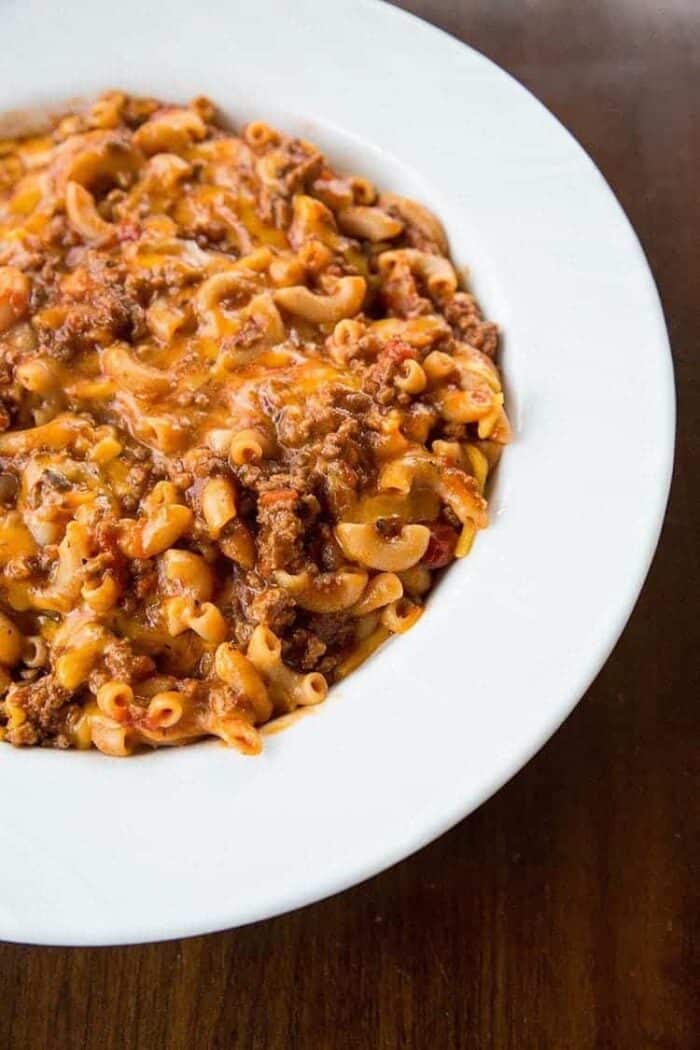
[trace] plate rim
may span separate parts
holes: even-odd
[[[627,594],[615,623],[600,641],[596,658],[567,690],[566,698],[561,698],[545,729],[511,749],[509,761],[494,767],[492,775],[469,800],[456,799],[451,809],[440,805],[441,814],[423,822],[419,829],[404,834],[370,861],[365,855],[345,864],[342,873],[332,872],[314,882],[307,892],[278,892],[276,904],[251,909],[247,918],[236,917],[235,926],[244,925],[280,914],[326,898],[375,875],[409,856],[454,826],[499,789],[535,755],[566,719],[599,673],[619,639],[639,597],[653,559],[661,532],[669,495],[674,461],[676,406],[672,359],[660,298],[644,249],[625,212],[596,164],[568,129],[537,98],[528,88],[482,53],[415,15],[377,0],[362,0],[360,8],[373,18],[401,22],[423,33],[435,34],[454,53],[467,49],[528,97],[565,135],[587,165],[598,186],[612,201],[636,251],[638,270],[646,275],[648,308],[655,311],[659,354],[666,358],[665,417],[665,457],[652,510],[648,511],[646,549],[640,554],[634,579],[628,581]],[[166,930],[143,922],[129,926],[117,924],[109,935],[76,932],[68,941],[60,934],[54,938],[51,929],[31,929],[32,921],[28,918],[21,936],[6,935],[0,922],[0,937],[26,943],[92,945],[137,943],[193,936],[227,928],[232,924],[222,912],[218,917],[205,922],[193,915],[177,927]],[[497,542],[497,538],[486,535],[489,542]],[[337,9],[348,6],[338,2]]]

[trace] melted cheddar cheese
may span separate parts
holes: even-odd
[[[325,698],[329,682],[348,673],[389,635],[408,629],[418,617],[436,572],[469,550],[476,531],[487,524],[486,478],[510,432],[496,363],[497,331],[458,280],[441,223],[424,206],[334,171],[315,145],[256,122],[235,134],[218,123],[213,105],[203,98],[179,107],[112,91],[84,111],[68,114],[46,135],[0,141],[0,735],[15,745],[94,746],[111,755],[214,735],[248,753],[260,750],[259,725]]]

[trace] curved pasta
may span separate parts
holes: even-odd
[[[121,92],[113,91],[105,93],[90,106],[88,117],[91,126],[103,129],[114,129],[119,123],[127,97]]]
[[[149,729],[158,730],[170,729],[179,723],[183,716],[184,710],[181,695],[176,691],[171,690],[157,693],[149,702],[145,718],[146,723]]]
[[[410,629],[415,624],[422,613],[423,609],[405,598],[400,598],[386,605],[382,612],[381,619],[382,625],[393,633],[403,633]]]
[[[430,382],[439,385],[454,375],[457,370],[457,366],[453,356],[437,349],[427,355],[423,362],[423,366],[426,376]]]
[[[296,194],[292,200],[293,217],[289,231],[289,240],[293,247],[298,250],[306,241],[315,240],[332,249],[336,249],[343,246],[343,241],[338,235],[333,212],[320,201],[310,196],[302,194]]]
[[[58,555],[51,583],[44,595],[44,602],[49,598],[49,607],[70,609],[81,590],[85,576],[85,567],[90,555],[90,536],[87,527],[76,519],[67,524],[63,538],[58,546]]]
[[[423,279],[431,296],[441,299],[451,296],[457,291],[458,283],[454,268],[447,258],[414,249],[399,249],[381,253],[378,260],[379,269],[382,276],[388,277],[396,266],[403,265]]]
[[[219,309],[221,302],[226,299],[236,299],[241,306],[247,304],[257,288],[256,276],[253,270],[237,269],[217,273],[206,279],[197,291],[195,298],[195,307],[200,318],[207,325]]]
[[[251,755],[259,754],[262,749],[260,735],[248,720],[236,714],[220,714],[210,713],[202,727],[204,731],[219,737],[229,746],[244,754]]]
[[[81,586],[81,596],[84,604],[96,614],[105,614],[117,604],[121,591],[119,585],[113,576],[108,574],[97,581],[87,580]]]
[[[78,182],[70,180],[66,185],[65,196],[66,211],[70,222],[74,230],[88,243],[103,244],[115,235],[114,226],[102,218],[97,210],[92,194]]]
[[[220,537],[218,542],[220,550],[225,557],[238,564],[245,569],[252,569],[256,561],[256,551],[254,539],[249,528],[242,522],[234,519],[226,529],[226,535]]]
[[[251,660],[229,643],[224,643],[217,648],[215,658],[215,670],[218,677],[251,703],[257,721],[262,723],[268,720],[272,712],[272,705],[267,689],[259,672]]]
[[[140,538],[141,557],[149,558],[161,553],[170,547],[190,528],[193,518],[192,512],[189,508],[179,504],[162,505],[152,516],[146,518],[142,524]]]
[[[296,604],[302,608],[315,613],[328,613],[341,611],[355,605],[365,588],[367,581],[367,573],[360,571],[342,571],[323,573],[312,576],[306,572],[295,576],[283,571],[277,571],[274,576],[278,584],[293,594]]]
[[[217,606],[210,602],[204,602],[199,605],[189,619],[188,626],[206,642],[213,644],[217,644],[223,641],[228,635],[228,624]]]
[[[404,223],[390,216],[380,208],[357,205],[352,205],[339,210],[337,214],[340,228],[351,236],[365,239],[374,242],[393,239],[399,236],[404,228]]]
[[[424,455],[408,455],[388,463],[383,467],[379,477],[379,488],[386,490],[395,490],[405,494],[410,492],[415,484],[431,487],[456,515],[461,522],[472,521],[479,528],[485,528],[488,522],[486,502],[480,494],[478,486],[472,478],[459,468],[452,467],[435,458]]]
[[[393,572],[380,572],[370,580],[362,597],[353,605],[352,612],[355,617],[365,616],[369,613],[398,600],[403,596],[403,585],[401,579]]]
[[[56,392],[60,385],[60,374],[55,364],[38,357],[28,359],[20,363],[15,370],[15,378],[24,388],[34,393],[48,396]]]
[[[344,553],[351,560],[374,569],[393,572],[404,570],[419,562],[425,553],[430,537],[430,530],[425,526],[418,524],[403,525],[399,533],[394,538],[387,538],[379,534],[375,524],[341,523],[335,527],[335,534]]]
[[[420,565],[416,565],[399,573],[399,577],[406,593],[413,595],[422,595],[428,592],[432,584],[432,576],[430,570],[424,566]]]
[[[106,717],[118,722],[124,722],[129,716],[129,710],[134,698],[133,690],[129,684],[122,681],[114,680],[105,683],[97,690],[96,697],[97,705]]]
[[[279,639],[270,629],[263,625],[259,625],[253,632],[248,645],[247,654],[249,659],[260,672],[270,674],[281,664],[281,644]]]
[[[232,436],[229,447],[229,456],[232,462],[236,465],[254,462],[258,462],[271,454],[273,450],[272,443],[268,435],[258,428],[245,428]]]
[[[280,140],[279,133],[269,125],[262,121],[255,121],[250,123],[244,128],[243,132],[245,139],[252,147],[260,149],[272,145],[277,145]]]
[[[440,390],[434,397],[434,401],[444,418],[451,423],[467,424],[481,421],[493,416],[494,408],[500,408],[502,403],[502,395],[495,395],[486,384],[478,383],[459,389]],[[489,434],[480,432],[479,437]],[[487,427],[488,433],[491,429]]]
[[[422,366],[416,361],[409,358],[400,365],[394,380],[395,385],[400,389],[409,394],[414,395],[421,394],[427,385],[427,376]]]
[[[207,643],[218,644],[224,641],[228,633],[228,626],[221,612],[216,605],[208,601],[200,602],[188,596],[178,596],[167,599],[164,605],[165,616],[168,632],[173,638],[190,629]]]
[[[271,250],[266,246],[262,246],[249,251],[249,254],[246,254],[231,264],[231,270],[247,270],[256,273],[262,273],[268,269],[273,257]]]
[[[171,453],[178,451],[186,447],[188,443],[188,431],[175,417],[164,415],[146,415],[139,418],[135,421],[133,428],[135,435],[145,444],[162,452]]]
[[[201,503],[202,513],[209,529],[212,538],[217,539],[226,525],[236,517],[237,510],[235,490],[232,483],[228,478],[222,476],[213,478],[206,482],[201,495]],[[239,457],[243,446],[239,443],[236,450]],[[262,447],[256,443],[256,449],[260,447],[260,456],[262,456]]]
[[[214,575],[212,569],[202,556],[193,552],[174,548],[169,548],[162,556],[163,573],[166,581],[197,601],[204,602],[211,600],[214,588]]]
[[[423,205],[413,200],[391,193],[382,193],[379,198],[380,206],[395,212],[402,218],[404,222],[416,228],[421,235],[428,240],[433,242],[441,253],[447,254],[448,248],[447,238],[444,228],[441,223],[431,211]]]
[[[194,110],[174,108],[156,113],[133,134],[134,145],[148,155],[162,153],[180,154],[194,142],[203,139],[206,133],[206,127],[201,117]]]
[[[197,293],[195,304],[200,321],[202,336],[216,338],[239,334],[250,321],[258,327],[253,344],[274,345],[282,341],[285,333],[283,324],[275,305],[274,297],[267,292],[255,293],[260,286],[255,271],[242,268],[216,274],[206,280]],[[229,310],[220,305],[227,299],[233,299],[236,305]]]
[[[129,390],[142,396],[153,397],[164,394],[170,389],[172,380],[167,374],[137,359],[124,344],[114,344],[102,351],[100,361],[103,372]]]
[[[500,436],[505,440],[510,439],[510,429],[503,411],[503,398],[498,371],[489,357],[477,349],[464,343],[458,343],[452,356],[435,351],[428,355],[424,363],[427,374],[433,383],[439,384],[433,395],[433,399],[444,418],[453,423],[478,423],[478,435],[482,438],[490,436],[495,426],[501,423],[503,430]],[[441,380],[456,376],[460,387],[439,385]]]
[[[187,322],[187,314],[185,310],[171,304],[166,300],[161,298],[154,301],[149,307],[146,313],[146,318],[150,331],[160,340],[166,344],[172,341],[178,331]]]
[[[47,666],[49,662],[49,649],[45,640],[39,635],[24,637],[22,651],[22,661],[27,667],[34,668],[39,668]]]
[[[270,277],[273,283],[277,287],[287,287],[297,285],[303,282],[305,277],[305,268],[303,264],[297,256],[292,255],[287,257],[278,257],[274,258],[270,261],[269,268]]]
[[[327,694],[327,683],[323,675],[313,672],[304,675],[296,673],[284,665],[281,656],[281,646],[279,640],[270,629],[261,625],[255,629],[248,646],[247,656],[265,679],[275,710],[286,712],[297,706],[309,706],[321,702]]]
[[[192,166],[180,156],[173,152],[161,151],[150,157],[144,170],[144,178],[150,187],[156,186],[167,192],[172,192],[180,181],[192,173]]]
[[[304,286],[295,286],[278,289],[274,294],[275,302],[289,312],[315,324],[333,324],[344,318],[351,317],[360,311],[366,292],[366,283],[363,277],[347,276],[338,279],[332,292],[327,295],[318,295]]]
[[[461,377],[476,377],[482,380],[496,393],[501,393],[501,384],[499,372],[491,358],[475,347],[463,342],[456,342],[453,354],[453,359]]]
[[[125,757],[131,754],[134,748],[133,732],[127,727],[103,715],[92,715],[89,720],[89,725],[91,741],[98,750],[107,755],[114,757]]]
[[[17,663],[22,658],[23,644],[23,640],[21,632],[7,615],[0,611],[0,664],[11,666]]]
[[[299,247],[297,253],[297,258],[305,275],[319,275],[331,265],[333,258],[333,249],[318,239],[305,240]]]
[[[373,321],[369,328],[369,335],[383,344],[398,339],[418,349],[423,349],[440,340],[443,340],[451,335],[449,326],[443,318],[435,316],[427,315],[408,319],[391,317]]]
[[[68,691],[74,691],[88,681],[90,674],[100,659],[106,643],[110,635],[103,626],[93,622],[85,624],[69,637],[66,651],[56,658],[54,673],[57,684]]]
[[[139,154],[125,135],[115,130],[96,130],[75,137],[74,141],[69,140],[66,144],[65,154],[59,154],[57,166],[57,183],[64,188],[68,181],[75,182],[90,190],[107,188],[134,177],[140,163]]]

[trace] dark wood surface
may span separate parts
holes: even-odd
[[[423,852],[357,888],[306,910],[246,929],[161,945],[95,950],[43,949],[0,944],[0,1050],[59,1048],[244,1048],[286,1050],[429,1048],[433,1050],[693,1050],[700,1047],[700,922],[698,602],[698,500],[692,484],[698,463],[700,246],[700,0],[414,0],[403,5],[472,44],[517,76],[569,127],[602,168],[641,237],[659,284],[676,357],[680,418],[675,484],[662,542],[641,600],[611,659],[575,713],[530,765],[480,810]]]

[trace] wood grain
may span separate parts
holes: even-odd
[[[522,80],[571,129],[604,171],[639,233],[660,287],[676,357],[680,415],[676,478],[662,544],[641,600],[616,651],[576,712],[533,762],[477,813],[417,856],[344,895],[289,916],[241,930],[168,944],[116,949],[64,950],[0,945],[0,1048],[39,1050],[46,1048],[253,1048],[257,1050],[393,1050],[399,1048],[494,1050],[693,1050],[700,1047],[700,887],[698,699],[698,501],[690,483],[698,464],[700,245],[698,178],[700,167],[700,4],[695,0],[482,0],[414,2],[402,5],[477,47]]]

